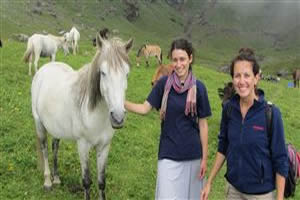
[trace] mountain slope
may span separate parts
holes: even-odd
[[[300,13],[300,3],[289,1],[285,3],[279,2],[261,1],[257,4],[250,1],[185,0],[89,0],[84,1],[74,0],[63,1],[47,0],[18,1],[2,0],[0,8],[1,36],[4,40],[10,38],[14,34],[23,33],[30,35],[36,32],[49,32],[57,35],[60,31],[68,31],[72,26],[76,26],[82,35],[81,42],[90,42],[98,30],[104,27],[114,30],[122,37],[135,39],[135,51],[144,43],[156,43],[161,45],[165,56],[171,42],[174,38],[183,36],[192,40],[197,53],[195,57],[197,62],[204,66],[217,69],[221,66],[227,65],[240,47],[250,47],[255,50],[265,71],[276,73],[283,69],[289,72],[300,63],[299,59],[300,45]]]

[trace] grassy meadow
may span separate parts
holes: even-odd
[[[34,125],[31,110],[30,90],[32,77],[28,76],[28,64],[21,61],[27,44],[18,42],[7,40],[4,47],[0,49],[0,187],[0,199],[38,200],[42,199],[53,200],[70,200],[83,199],[83,192],[81,184],[81,172],[76,143],[69,141],[61,141],[59,155],[59,168],[62,184],[53,188],[48,192],[43,189],[43,173],[37,169],[36,139]],[[128,113],[124,128],[117,130],[111,144],[106,173],[107,177],[106,192],[107,200],[146,200],[154,199],[158,145],[160,130],[160,122],[158,112],[154,110],[145,116]],[[285,129],[286,141],[293,143],[300,151],[300,125],[299,121],[300,107],[300,89],[287,88],[288,80],[283,80],[279,83],[261,82],[259,86],[265,90],[266,97],[281,109]],[[217,88],[222,87],[224,83],[230,80],[230,76],[195,64],[193,68],[196,77],[204,82],[208,90],[208,94],[211,105],[213,116],[209,118],[209,151],[208,174],[212,166],[217,147],[217,139],[221,110],[221,102],[217,93]],[[156,66],[156,60],[151,60],[150,67],[146,68],[143,64],[138,68],[135,62],[136,50],[130,52],[131,68],[128,85],[127,99],[137,102],[143,102],[151,89],[151,78]],[[90,62],[95,52],[90,42],[84,41],[80,43],[80,55],[69,55],[65,57],[60,49],[56,60],[66,62],[76,70],[84,64]],[[225,190],[224,167],[217,177],[209,199],[216,200],[224,199]],[[96,161],[95,152],[93,149],[90,153],[90,164],[93,183],[91,194],[92,199],[96,199],[98,195],[96,172]],[[299,184],[297,190],[294,200],[300,199],[300,188]],[[39,63],[39,67],[50,60],[43,57]],[[52,154],[49,141],[50,164],[52,164]],[[167,62],[165,57],[163,62]]]

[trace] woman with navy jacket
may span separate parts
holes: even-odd
[[[162,77],[153,88],[146,101],[142,104],[138,104],[127,101],[125,103],[125,108],[130,111],[140,114],[146,114],[153,108],[160,109],[161,127],[161,132],[158,156],[157,178],[155,200],[196,200],[200,199],[201,191],[204,185],[203,180],[206,171],[208,146],[208,127],[206,118],[211,115],[211,111],[206,89],[205,85],[194,77],[191,69],[191,65],[193,60],[193,51],[192,44],[184,39],[178,39],[172,42],[170,51],[171,59],[174,69],[171,75]]]
[[[256,87],[259,80],[259,66],[251,49],[243,48],[233,60],[230,67],[230,71],[234,88],[236,93],[223,108],[220,129],[218,148],[214,165],[212,169],[206,185],[202,192],[202,200],[206,200],[210,191],[211,185],[215,177],[223,165],[226,158],[227,164],[227,170],[225,176],[227,181],[226,194],[226,198],[230,200],[275,200],[275,194],[274,190],[276,187],[277,193],[277,200],[282,200],[284,195],[285,179],[288,174],[288,159],[285,145],[283,125],[281,115],[279,110],[276,106],[272,106],[272,136],[270,142],[267,134],[266,109],[267,103],[264,99],[264,93]],[[226,111],[231,107],[230,114]]]

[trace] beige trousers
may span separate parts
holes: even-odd
[[[266,194],[258,195],[245,194],[240,192],[236,189],[229,183],[227,181],[226,192],[226,200],[275,200],[275,192],[270,192]]]

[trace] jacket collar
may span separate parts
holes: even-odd
[[[258,100],[255,99],[254,102],[252,106],[255,108],[259,107],[263,105],[264,105],[265,101],[264,95],[264,91],[261,89],[257,89],[258,96]],[[238,109],[239,111],[240,107],[240,96],[236,93],[231,99],[232,105]]]

